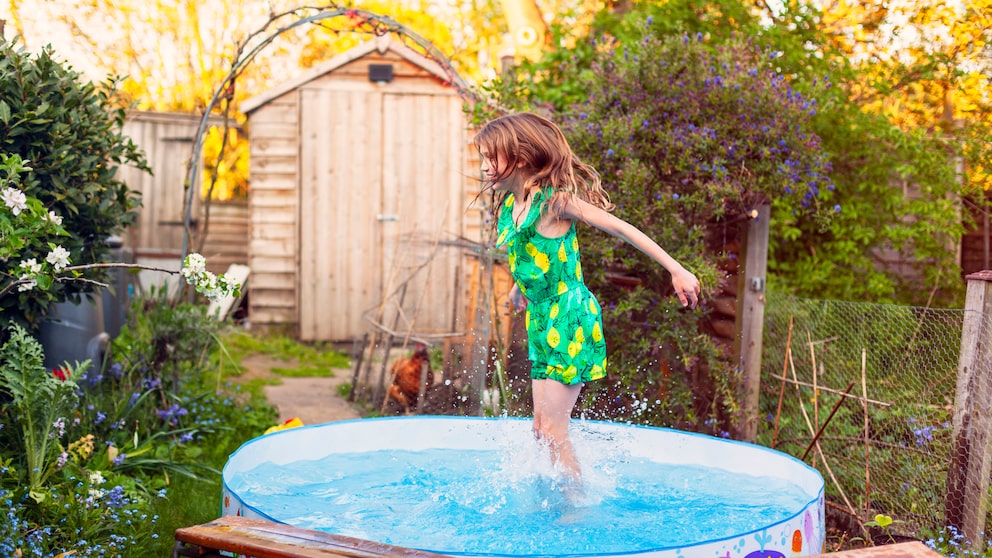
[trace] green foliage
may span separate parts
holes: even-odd
[[[276,420],[275,410],[258,394],[246,393],[238,387],[220,383],[208,364],[219,350],[216,321],[205,317],[204,308],[181,304],[173,308],[165,299],[136,300],[133,319],[113,342],[102,370],[79,366],[57,370],[66,380],[44,370],[42,348],[19,325],[11,328],[10,339],[0,352],[0,481],[0,555],[53,556],[69,551],[80,557],[168,555],[174,529],[215,518],[220,493],[220,470],[229,454],[246,441],[260,434]]]
[[[68,236],[59,240],[75,265],[102,262],[108,254],[107,237],[121,232],[136,219],[139,196],[115,176],[119,165],[134,165],[147,170],[144,159],[135,144],[120,133],[125,117],[123,109],[115,108],[112,97],[118,81],[110,78],[105,84],[83,83],[80,75],[57,60],[50,49],[42,49],[35,57],[5,41],[0,41],[0,152],[18,155],[30,164],[30,170],[22,176],[18,187],[23,193],[40,201],[45,213],[51,211],[62,218]],[[48,292],[29,291],[0,299],[0,319],[4,324],[14,319],[33,326],[38,323],[51,303],[67,299],[78,301],[81,293],[91,292],[93,285],[85,281],[55,282]],[[0,275],[17,277],[19,262],[30,257],[43,262],[51,239],[27,239],[18,259],[0,260]],[[106,270],[90,269],[83,272],[83,278],[99,281],[106,280]]]
[[[770,56],[760,64],[772,68],[791,92],[810,103],[809,110],[795,122],[820,143],[812,150],[828,154],[829,178],[835,188],[819,216],[831,215],[829,221],[810,217],[788,197],[772,196],[769,273],[777,288],[800,296],[920,304],[950,305],[960,304],[963,291],[954,249],[964,229],[957,200],[968,192],[955,176],[953,155],[941,137],[923,132],[905,132],[881,116],[864,111],[847,84],[868,82],[832,44],[819,27],[820,13],[805,3],[785,4],[771,25],[746,4],[738,2],[709,3],[696,0],[678,0],[664,3],[636,3],[625,13],[605,11],[597,16],[587,36],[575,36],[573,29],[553,28],[552,44],[575,45],[551,51],[541,62],[521,64],[511,81],[497,81],[486,90],[502,106],[514,110],[539,110],[573,118],[604,77],[595,70],[601,51],[616,48],[639,52],[641,41],[664,37],[701,36],[703,46],[717,51],[745,43]],[[728,104],[723,114],[708,122],[716,134],[710,141],[703,137],[692,138],[691,148],[701,161],[733,172],[721,147],[735,130],[720,125],[752,116]],[[595,138],[588,140],[595,152],[630,153],[621,135],[612,145]],[[644,90],[661,89],[664,96],[677,97],[678,91],[664,90],[665,84],[645,82]],[[475,117],[482,121],[494,115],[493,107],[476,107]],[[748,207],[754,201],[730,197],[722,202]],[[670,136],[655,151],[674,148]],[[669,57],[655,56],[657,63],[674,63]],[[662,132],[671,136],[679,131],[670,127]],[[651,199],[640,199],[636,204],[653,203]],[[687,113],[697,106],[689,100]],[[773,173],[755,180],[771,179]],[[747,56],[741,63],[751,65]]]
[[[79,364],[65,372],[68,377],[62,380],[49,373],[44,366],[44,355],[41,345],[20,326],[14,325],[9,339],[0,350],[0,397],[9,397],[9,402],[3,404],[0,411],[19,427],[21,437],[12,437],[11,441],[19,446],[26,460],[25,464],[29,481],[29,494],[37,502],[43,501],[47,495],[41,490],[45,481],[55,468],[55,459],[60,449],[57,440],[62,435],[65,428],[64,418],[60,423],[56,420],[65,416],[74,408],[78,399],[74,379],[89,366],[89,362]]]

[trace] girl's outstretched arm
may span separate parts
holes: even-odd
[[[675,292],[683,306],[696,307],[701,291],[698,279],[660,247],[657,243],[636,227],[606,211],[575,197],[567,201],[562,210],[561,219],[576,219],[621,239],[636,247],[664,267],[671,275]]]

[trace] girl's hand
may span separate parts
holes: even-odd
[[[528,302],[516,284],[515,282],[508,296],[511,309],[520,312],[524,311],[526,309]]]
[[[687,306],[694,309],[698,302],[701,290],[700,284],[698,280],[691,272],[680,267],[680,269],[672,273],[672,281],[675,292],[683,306]]]

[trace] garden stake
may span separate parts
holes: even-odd
[[[847,506],[850,514],[856,517],[857,513],[845,493],[842,486],[833,473],[818,443],[814,443],[819,455],[823,460],[823,465],[841,497]],[[791,372],[793,377],[793,381],[796,386],[798,400],[803,417],[811,434],[814,434],[814,429],[807,413],[800,389],[798,380],[795,371],[795,366],[790,352],[789,359]]]
[[[804,453],[802,459],[804,461],[814,445],[836,412],[845,400],[845,397],[841,397],[835,405],[825,421],[819,428]],[[844,393],[846,396],[851,389],[852,389],[856,382],[851,381]]]
[[[807,335],[811,356],[811,367],[813,390],[813,423],[817,429],[821,428],[819,420],[819,401],[818,378],[814,345],[809,330],[807,330]],[[814,457],[814,466],[815,464],[815,455]]]
[[[785,357],[783,363],[782,381],[781,381],[779,397],[774,426],[771,448],[774,449],[776,446],[780,418],[784,396],[784,393],[788,368],[789,357],[791,349],[791,339],[793,327],[793,316],[790,316],[786,347],[785,348]]]
[[[356,360],[353,373],[352,384],[348,399],[349,402],[354,402],[356,398],[360,374],[362,367],[365,351],[365,346],[368,340],[368,332],[365,332],[360,343],[355,347],[353,347],[353,351],[356,355]]]
[[[869,434],[868,400],[866,382],[866,349],[862,348],[862,361],[861,374],[863,402],[864,420],[865,448],[865,475],[866,479],[865,510],[865,516],[868,517],[870,504],[870,468],[869,455],[870,451]]]

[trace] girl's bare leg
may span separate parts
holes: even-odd
[[[572,482],[581,483],[581,472],[577,457],[569,436],[568,429],[571,413],[583,384],[565,385],[554,380],[532,380],[534,403],[534,416],[533,429],[535,437],[546,442],[549,447],[552,461]]]

